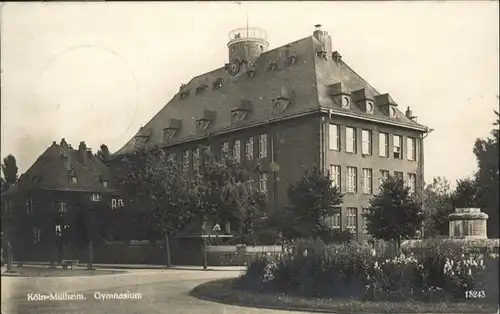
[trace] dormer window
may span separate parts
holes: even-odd
[[[375,97],[375,105],[379,107],[391,118],[397,119],[398,118],[397,113],[397,104],[388,93],[380,95],[379,95]]]
[[[391,106],[389,109],[390,109],[390,115],[391,117],[395,117],[396,115],[396,108]]]
[[[323,50],[317,52],[317,56],[322,59],[327,60],[327,52]]]
[[[136,135],[135,134],[134,141],[135,141],[134,144],[135,148],[141,148],[145,145],[151,134],[151,129],[147,129],[143,127],[142,126]]]
[[[249,67],[247,71],[247,75],[249,78],[253,78],[255,76],[256,70],[255,72],[255,67],[251,66],[252,67]]]
[[[329,93],[335,103],[343,109],[351,109],[351,93],[350,93],[342,82],[340,82],[328,86]]]
[[[244,120],[252,110],[253,106],[253,104],[250,100],[242,99],[231,111],[231,123],[236,123]]]
[[[70,175],[69,177],[71,185],[72,184],[78,184],[78,179],[75,175]]]
[[[233,109],[231,112],[231,121],[232,123],[236,123],[244,120],[246,117],[248,113],[248,111],[241,109]]]
[[[196,128],[198,132],[202,132],[209,128],[211,124],[211,121],[206,119],[201,118],[196,121]]]
[[[186,90],[182,90],[180,93],[181,100],[182,99],[184,99],[188,97],[189,95],[189,91],[187,88]]]
[[[270,63],[268,69],[270,71],[276,71],[277,67],[277,62],[273,61],[271,62]]]
[[[369,113],[373,113],[374,111],[373,102],[369,101],[367,101],[366,104],[366,112]]]
[[[213,83],[213,90],[219,89],[223,87],[223,80],[221,78],[217,78]]]
[[[295,54],[291,54],[293,55],[288,56],[285,61],[286,65],[291,65],[297,63],[297,56]]]
[[[180,128],[182,124],[182,120],[178,119],[170,119],[167,125],[163,130],[163,141],[165,142],[170,141]]]
[[[200,94],[206,90],[206,88],[207,88],[209,87],[205,84],[203,84],[199,86],[196,89],[196,93],[197,95]]]
[[[342,108],[347,109],[349,109],[351,104],[350,97],[348,96],[343,96],[342,99]]]
[[[365,112],[366,113],[373,114],[374,112],[374,98],[369,89],[367,88],[363,88],[352,92],[351,98],[353,102],[357,104],[361,110]]]

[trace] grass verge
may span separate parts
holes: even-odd
[[[496,313],[498,309],[498,305],[483,303],[477,300],[471,300],[470,302],[456,303],[429,303],[408,301],[402,302],[362,302],[358,300],[294,297],[287,296],[282,294],[273,294],[253,292],[241,290],[235,287],[235,281],[238,279],[223,279],[208,282],[195,287],[191,292],[192,296],[212,301],[241,306],[276,309],[328,313],[344,313],[348,312],[367,313]]]

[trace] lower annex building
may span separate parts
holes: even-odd
[[[421,197],[424,164],[423,155],[423,139],[430,130],[417,122],[409,107],[403,112],[388,93],[380,93],[345,63],[338,51],[332,51],[331,36],[317,24],[313,35],[268,51],[267,35],[262,29],[248,27],[234,30],[228,35],[229,62],[217,69],[193,78],[186,84],[182,84],[179,91],[135,136],[113,155],[113,159],[126,155],[141,147],[161,147],[175,160],[181,161],[186,170],[198,168],[207,149],[218,158],[230,154],[248,168],[256,170],[255,181],[268,198],[268,211],[274,211],[286,207],[288,202],[287,188],[303,175],[303,166],[317,165],[330,172],[335,183],[345,195],[342,204],[332,219],[332,225],[340,230],[350,230],[358,241],[367,240],[362,215],[371,197],[378,192],[381,179],[390,174],[404,177],[411,189]]]

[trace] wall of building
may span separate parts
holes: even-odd
[[[382,177],[381,170],[388,170],[392,176],[395,171],[403,172],[405,181],[409,173],[416,174],[417,180],[417,190],[421,183],[419,181],[421,168],[419,159],[421,158],[419,152],[422,146],[422,142],[420,138],[420,132],[389,125],[377,124],[370,122],[346,117],[325,115],[325,135],[323,140],[323,144],[325,148],[325,159],[324,164],[326,169],[329,170],[331,165],[341,165],[341,192],[345,194],[343,200],[344,202],[341,207],[341,226],[342,230],[347,230],[347,207],[353,207],[357,208],[357,234],[358,240],[366,240],[370,237],[363,233],[363,219],[362,214],[363,208],[369,208],[369,201],[374,195],[379,193],[380,181]],[[347,175],[347,166],[357,167],[357,194],[346,193]],[[331,150],[329,146],[330,137],[329,128],[330,123],[340,126],[340,151]],[[356,154],[346,152],[346,127],[351,127],[356,129]],[[372,194],[364,194],[362,191],[362,168],[367,168],[372,169]],[[369,130],[372,134],[372,151],[371,155],[362,155],[362,130]],[[379,157],[379,132],[390,134],[388,143],[389,151],[388,157]],[[392,135],[397,135],[402,136],[402,146],[403,156],[400,160],[393,157],[393,139]],[[408,160],[407,155],[407,137],[411,137],[416,139],[416,145],[415,160]]]
[[[299,180],[303,173],[303,166],[308,165],[319,164],[320,159],[319,148],[320,119],[319,115],[311,115],[295,119],[285,120],[262,127],[240,130],[199,141],[181,144],[165,150],[169,153],[175,153],[179,162],[182,157],[182,151],[191,150],[201,146],[210,145],[216,158],[220,158],[221,149],[224,142],[229,142],[229,151],[232,151],[234,140],[239,139],[241,161],[245,168],[254,173],[252,177],[257,187],[259,183],[258,173],[265,172],[268,176],[268,210],[272,211],[285,207],[288,201],[287,189],[290,184]],[[267,134],[267,157],[259,158],[259,134]],[[252,160],[246,160],[245,142],[248,137],[253,137],[254,156]],[[280,168],[276,173],[272,171],[271,163],[275,162]],[[193,161],[191,152],[190,153],[190,165]]]

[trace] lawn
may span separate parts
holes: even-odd
[[[30,277],[64,277],[85,276],[110,275],[120,273],[125,273],[124,271],[108,270],[87,270],[83,268],[77,268],[69,270],[60,268],[38,267],[13,267],[14,273],[4,273],[2,266],[2,276]]]
[[[236,288],[234,283],[236,279],[224,279],[205,283],[194,288],[191,293],[194,296],[207,299],[218,302],[244,306],[267,308],[276,308],[288,310],[301,310],[328,313],[343,313],[347,312],[370,313],[480,313],[496,313],[499,305],[483,303],[479,300],[474,300],[462,303],[455,303],[451,302],[443,303],[406,302],[362,302],[358,300],[296,297],[292,297],[281,294],[276,294],[260,293],[240,290]]]

